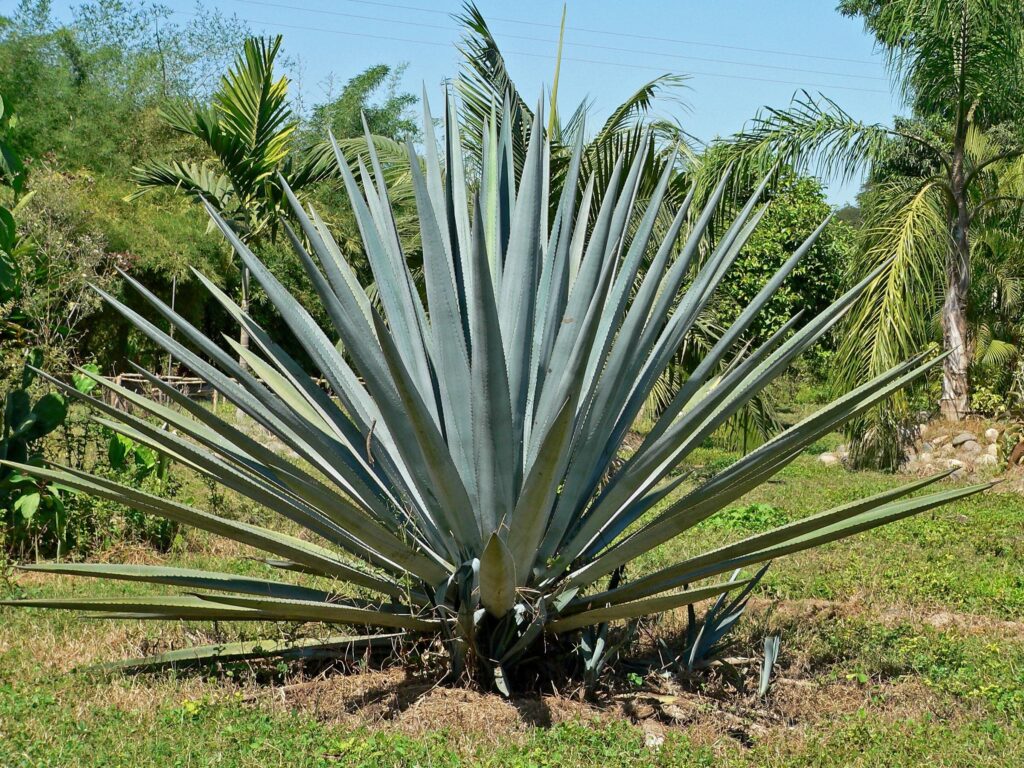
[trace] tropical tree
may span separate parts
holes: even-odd
[[[629,163],[637,153],[645,152],[645,162],[638,181],[640,198],[648,199],[667,164],[680,171],[694,158],[693,139],[677,123],[657,117],[654,112],[656,102],[678,103],[686,78],[676,74],[665,74],[647,82],[614,109],[595,133],[587,136],[587,124],[591,103],[585,99],[563,120],[559,109],[557,83],[562,54],[559,48],[556,64],[555,84],[549,95],[547,130],[552,145],[551,170],[552,195],[560,194],[574,146],[582,142],[582,162],[585,171],[594,174],[593,201],[598,204],[616,160],[621,156]],[[461,97],[460,124],[472,167],[480,168],[486,153],[494,154],[499,132],[508,131],[512,148],[510,167],[516,179],[521,174],[533,112],[510,76],[498,44],[483,16],[472,2],[467,2],[459,19],[465,30],[460,49],[463,55],[463,66],[454,86]],[[675,172],[671,179],[666,204],[679,204],[686,194],[687,184],[681,174]],[[501,119],[503,103],[508,103],[510,117],[508,126]],[[651,143],[645,139],[649,134],[657,140]],[[580,198],[586,193],[582,187],[577,191]],[[490,190],[483,189],[485,203]]]
[[[420,138],[420,128],[416,111],[411,111],[418,101],[418,96],[400,89],[400,82],[407,68],[405,64],[395,67],[385,64],[377,64],[367,68],[347,81],[336,96],[329,94],[325,102],[315,105],[304,129],[319,141],[330,132],[338,139],[363,137],[364,127],[373,135],[387,137],[397,141]]]
[[[591,682],[619,645],[611,626],[739,590],[723,617],[746,599],[750,579],[722,575],[884,524],[988,488],[981,484],[910,496],[945,474],[827,510],[642,574],[634,572],[637,559],[713,515],[778,472],[821,436],[893,393],[940,360],[916,356],[851,391],[690,489],[672,470],[841,318],[875,276],[874,272],[802,326],[795,317],[748,355],[736,356],[735,345],[820,234],[817,229],[765,284],[698,364],[636,451],[623,464],[616,457],[648,393],[727,274],[761,216],[759,187],[698,268],[694,257],[716,212],[679,206],[664,237],[654,233],[673,175],[668,164],[647,202],[636,192],[647,149],[615,160],[606,189],[577,205],[578,175],[584,173],[582,144],[573,153],[551,219],[550,148],[540,110],[534,115],[518,184],[508,172],[513,140],[505,130],[481,172],[480,187],[499,189],[493,208],[483,204],[457,161],[443,173],[429,135],[424,166],[410,156],[424,261],[425,300],[414,287],[373,149],[362,189],[337,144],[336,163],[356,212],[379,293],[380,309],[371,303],[329,230],[281,184],[306,243],[285,221],[281,224],[329,313],[330,327],[319,327],[210,203],[206,208],[337,396],[332,397],[228,295],[200,274],[212,297],[253,336],[258,352],[230,343],[247,367],[132,278],[127,281],[177,333],[176,338],[108,293],[110,304],[302,459],[297,463],[146,373],[163,397],[153,400],[89,371],[81,372],[134,406],[120,409],[51,378],[52,383],[102,412],[99,422],[278,513],[306,535],[292,535],[207,512],[71,468],[5,463],[27,474],[223,535],[266,552],[265,573],[247,576],[160,566],[62,563],[27,566],[35,570],[179,586],[189,594],[6,601],[16,606],[75,609],[124,618],[307,622],[377,627],[445,644],[455,677],[466,675],[503,691],[566,668],[574,657]],[[129,666],[277,654],[329,654],[396,640],[394,633],[281,641],[270,639],[180,651]],[[458,123],[449,122],[443,155],[462,157]],[[300,572],[303,583],[273,578],[273,568]],[[656,256],[640,278],[639,267],[650,247]],[[505,232],[492,251],[486,232]],[[692,213],[696,224],[683,235],[683,223]]]
[[[816,167],[826,174],[852,177],[857,171],[874,168],[891,154],[893,142],[912,147],[927,160],[925,173],[893,179],[877,178],[867,193],[865,240],[856,276],[882,265],[882,272],[845,329],[840,381],[848,385],[923,346],[927,309],[918,300],[934,295],[936,281],[940,282],[942,343],[947,354],[943,368],[940,411],[949,420],[960,420],[969,410],[969,371],[974,343],[968,325],[971,278],[971,229],[986,208],[1006,197],[992,194],[994,172],[1024,153],[1024,142],[1003,133],[999,142],[992,132],[1004,121],[1018,118],[1024,105],[1024,2],[987,0],[846,0],[839,5],[843,13],[862,17],[886,54],[888,65],[915,116],[926,121],[927,131],[914,122],[898,121],[892,126],[859,122],[831,100],[803,95],[788,109],[770,109],[758,117],[751,127],[729,141],[729,159],[756,170],[780,159],[797,168]]]
[[[2,6],[13,10],[9,18],[0,17],[0,87],[20,121],[11,136],[26,158],[60,163],[76,170],[87,167],[95,174],[119,177],[161,145],[167,151],[167,132],[156,116],[156,104],[179,98],[206,99],[247,35],[244,25],[216,10],[197,5],[185,21],[166,6],[138,0],[90,0],[72,4],[69,21],[55,18],[50,0],[22,0]]]
[[[196,138],[210,156],[196,161],[150,161],[133,170],[139,190],[127,198],[134,199],[155,189],[172,188],[212,205],[243,241],[252,244],[263,238],[275,239],[280,218],[286,211],[282,178],[297,195],[330,173],[322,152],[300,153],[293,143],[298,121],[287,101],[288,78],[275,75],[274,66],[283,39],[279,36],[272,39],[250,38],[245,41],[243,51],[221,81],[208,105],[175,101],[163,109],[164,119],[173,130]],[[241,307],[249,309],[249,274],[243,265]],[[243,329],[242,346],[247,348],[248,338]]]

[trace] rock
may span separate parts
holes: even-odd
[[[999,430],[993,427],[989,427],[991,428],[986,429],[984,434],[985,438],[988,443],[994,443],[998,440],[999,436]]]
[[[917,460],[922,464],[927,464],[931,462],[934,458],[933,454],[929,451],[923,451],[918,455]]]
[[[977,466],[996,466],[998,463],[998,458],[990,454],[986,453],[977,457],[975,461]]]
[[[951,456],[955,454],[956,450],[953,446],[949,444],[945,444],[939,448],[938,453],[941,456]]]
[[[969,454],[975,454],[981,452],[982,446],[977,442],[972,439],[961,444],[959,447],[962,452]]]
[[[818,458],[819,461],[827,466],[830,466],[838,464],[840,460],[834,453],[827,452],[819,455]]]
[[[931,426],[927,424],[923,424],[919,427],[918,434],[921,439],[927,438],[931,430]]]
[[[939,434],[931,437],[931,443],[936,446],[942,446],[949,442],[951,436],[947,434]]]
[[[965,466],[965,464],[962,460],[956,459],[949,459],[945,462],[948,468],[961,468]]]
[[[921,443],[920,448],[921,452],[930,452],[934,450],[934,445],[931,443],[926,441]]]
[[[985,449],[985,454],[997,458],[999,454],[999,445],[994,443],[989,445]]]
[[[956,435],[952,440],[952,444],[954,447],[958,447],[968,442],[972,441],[977,442],[977,436],[971,432],[964,431]]]

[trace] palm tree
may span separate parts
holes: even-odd
[[[177,132],[197,138],[211,157],[200,161],[151,161],[134,169],[134,178],[140,189],[128,197],[129,201],[158,188],[175,188],[200,202],[206,200],[229,222],[241,239],[251,245],[263,238],[275,239],[279,219],[288,208],[280,181],[283,177],[298,196],[311,184],[328,177],[332,172],[325,151],[298,152],[293,139],[299,122],[287,102],[287,77],[275,77],[274,66],[283,39],[279,36],[272,39],[250,38],[245,41],[243,51],[221,81],[209,105],[175,102],[161,112],[168,126]],[[249,307],[249,273],[243,266],[241,307]],[[240,344],[248,347],[248,336],[243,329]]]
[[[928,300],[940,282],[942,342],[945,352],[940,409],[943,417],[956,422],[969,411],[969,369],[974,349],[968,323],[971,288],[971,229],[987,209],[1000,203],[1021,201],[1017,194],[994,191],[996,172],[1024,154],[1024,142],[995,129],[1001,122],[1018,117],[1024,104],[1024,2],[1017,0],[844,0],[839,7],[844,14],[863,16],[866,27],[885,50],[888,65],[914,114],[929,121],[928,131],[906,120],[889,126],[859,122],[832,101],[803,94],[789,109],[770,109],[758,116],[751,127],[730,140],[727,158],[751,169],[781,160],[798,168],[814,166],[826,174],[850,177],[866,168],[870,170],[890,155],[894,144],[914,147],[927,162],[923,173],[891,179],[876,178],[866,194],[867,223],[865,243],[855,267],[860,274],[885,262],[885,268],[850,319],[841,352],[840,379],[847,384],[922,345],[926,337]]]
[[[599,209],[601,191],[621,152],[623,166],[628,167],[638,152],[647,152],[648,156],[639,176],[637,193],[640,199],[649,198],[667,164],[675,163],[680,171],[695,159],[694,140],[678,123],[653,116],[655,102],[680,102],[679,94],[687,78],[676,74],[664,74],[644,84],[612,111],[595,134],[586,137],[586,124],[591,104],[584,99],[563,122],[557,104],[557,86],[561,57],[559,48],[556,64],[555,85],[550,93],[548,131],[551,141],[552,200],[556,200],[567,171],[573,147],[578,143],[583,144],[580,179],[592,172],[598,174],[590,210]],[[483,16],[472,2],[467,2],[459,20],[466,30],[460,48],[463,55],[463,66],[455,86],[461,99],[459,117],[461,133],[472,162],[479,166],[486,161],[487,148],[497,146],[497,131],[508,129],[512,139],[513,151],[510,161],[515,177],[519,178],[526,149],[526,139],[534,114],[512,80],[499,47]],[[681,172],[673,175],[664,208],[676,208],[686,196],[688,181]],[[498,125],[503,103],[508,103],[512,117],[510,126]],[[585,192],[581,182],[579,197]]]

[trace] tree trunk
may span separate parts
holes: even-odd
[[[950,421],[958,421],[964,418],[969,410],[969,391],[968,370],[972,355],[972,351],[967,326],[967,307],[971,276],[969,230],[970,219],[964,182],[963,157],[954,159],[951,184],[956,205],[956,219],[952,229],[952,246],[947,257],[946,270],[946,292],[941,315],[944,350],[949,353],[944,362],[940,411],[943,418]]]

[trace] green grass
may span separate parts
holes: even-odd
[[[0,766],[198,766],[609,766],[1008,766],[1024,764],[1024,506],[1016,494],[991,492],[929,514],[775,563],[767,574],[754,607],[738,631],[740,652],[753,651],[768,631],[782,636],[778,683],[766,702],[711,686],[690,698],[696,715],[676,726],[660,726],[661,746],[647,747],[651,721],[632,722],[617,705],[588,709],[580,705],[551,726],[483,724],[469,716],[484,696],[449,715],[411,729],[409,712],[369,726],[358,715],[335,717],[273,695],[280,682],[296,682],[295,670],[266,673],[258,679],[243,667],[223,675],[102,676],[70,669],[171,644],[278,631],[273,627],[218,627],[88,621],[59,612],[0,610]],[[637,566],[637,572],[669,562],[713,542],[723,542],[899,483],[899,477],[826,468],[808,454],[722,515],[654,553]],[[3,595],[107,594],[146,591],[145,586],[56,577],[20,577],[0,586]],[[242,572],[257,572],[258,566],[204,536],[191,534],[165,561]],[[693,461],[697,477],[729,461],[728,453],[700,450]],[[662,631],[670,632],[678,617],[666,617]]]

